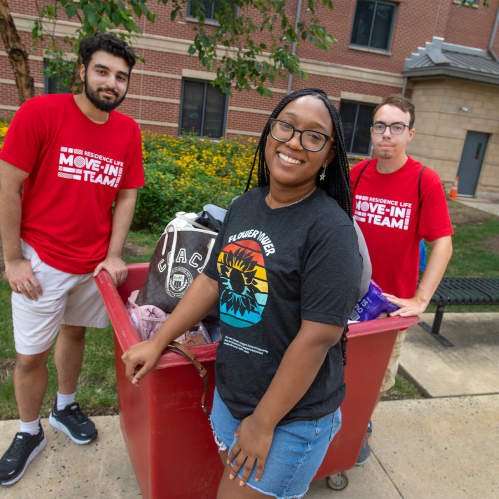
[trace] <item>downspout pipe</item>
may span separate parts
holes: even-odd
[[[295,32],[297,32],[298,28],[298,24],[300,20],[301,9],[302,5],[302,0],[298,0],[298,4],[297,11],[295,26]],[[291,92],[292,82],[293,78],[293,74],[290,73],[288,80],[287,94],[288,96]],[[292,55],[295,55],[296,53],[297,42],[294,42],[292,48]]]
[[[402,96],[405,97],[406,90],[408,81],[408,77],[406,76],[405,78],[404,76],[404,80],[402,92]]]
[[[488,44],[488,49],[494,60],[499,64],[499,60],[497,56],[493,50],[493,46],[496,34],[497,28],[499,21],[499,5],[497,11],[493,29],[489,45]]]

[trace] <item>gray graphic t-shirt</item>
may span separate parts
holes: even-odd
[[[347,215],[335,201],[320,188],[303,201],[287,207],[275,209],[269,208],[265,201],[269,187],[251,190],[235,200],[229,210],[217,239],[209,262],[204,271],[206,275],[219,282],[221,327],[224,339],[217,349],[216,370],[216,383],[219,394],[235,419],[242,419],[251,415],[268,388],[288,347],[299,332],[302,320],[345,326],[352,311],[360,298],[360,282],[362,263],[355,230]],[[312,385],[300,401],[283,419],[279,425],[301,420],[315,420],[334,412],[343,401],[346,391],[340,343],[330,349]]]

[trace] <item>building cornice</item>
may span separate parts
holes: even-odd
[[[403,72],[403,75],[409,77],[411,81],[434,80],[438,79],[453,80],[469,83],[481,84],[489,86],[498,87],[499,85],[499,77],[485,74],[481,74],[476,71],[454,68],[449,66],[435,67],[428,67],[416,69],[411,69]]]

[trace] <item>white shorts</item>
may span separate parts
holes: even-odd
[[[62,272],[42,262],[34,249],[25,242],[21,240],[23,258],[31,261],[34,276],[40,284],[44,294],[38,297],[38,301],[30,300],[22,294],[12,293],[12,310],[14,334],[16,351],[21,354],[32,355],[44,352],[51,347],[59,330],[60,324],[88,327],[105,328],[109,322],[109,318],[100,294],[93,278],[93,273],[79,275]]]

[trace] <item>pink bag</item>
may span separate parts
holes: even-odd
[[[139,290],[132,292],[127,302],[126,307],[132,323],[137,331],[142,341],[150,340],[156,332],[167,319],[170,314],[164,312],[156,306],[150,305],[137,306],[136,301]],[[188,331],[175,340],[176,341],[187,346],[202,344],[212,343],[211,338],[202,322],[199,322]]]

